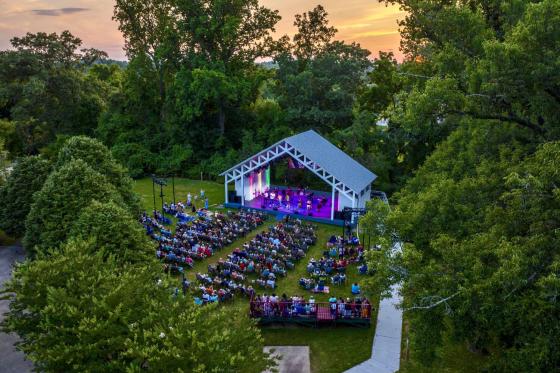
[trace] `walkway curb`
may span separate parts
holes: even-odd
[[[403,310],[398,307],[403,300],[400,294],[401,284],[396,284],[391,287],[391,297],[380,300],[375,334],[372,349],[372,355],[369,359],[349,369],[344,373],[392,373],[397,372],[400,368],[400,362],[402,331]],[[402,247],[400,243],[393,245],[393,252],[400,252]]]

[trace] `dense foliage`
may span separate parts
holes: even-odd
[[[136,202],[126,170],[116,163],[108,149],[96,140],[80,136],[71,138],[59,146],[56,164],[48,176],[51,164],[38,157],[28,157],[18,161],[2,189],[2,199],[6,193],[27,205],[24,245],[32,255],[23,263],[15,267],[12,278],[0,292],[11,299],[10,310],[2,324],[3,331],[16,333],[22,338],[18,346],[34,364],[35,369],[46,372],[141,371],[234,371],[261,372],[273,364],[263,349],[263,340],[253,322],[242,314],[235,314],[211,305],[203,308],[194,304],[191,293],[180,292],[178,279],[163,275],[160,261],[155,260],[153,244],[138,221]],[[21,186],[21,193],[28,193],[27,199],[23,199],[12,189]],[[19,214],[25,214],[17,206],[9,205]],[[37,179],[36,184],[31,176],[34,171]],[[40,189],[33,194],[31,188]]]
[[[17,332],[23,340],[19,346],[34,363],[37,369],[45,372],[124,371],[187,371],[191,372],[224,371],[260,372],[268,366],[267,356],[262,352],[262,339],[249,319],[242,315],[234,316],[229,312],[210,306],[203,308],[194,305],[190,297],[174,296],[172,284],[161,278],[160,266],[156,266],[154,261],[145,261],[140,265],[124,265],[113,256],[106,256],[101,253],[92,254],[98,246],[88,241],[71,240],[48,256],[41,255],[32,261],[27,261],[17,268],[13,279],[5,289],[16,294],[5,324],[7,330]]]
[[[92,241],[90,246],[97,251],[103,250],[105,256],[112,255],[118,260],[129,262],[144,262],[153,256],[154,249],[153,244],[131,213],[113,202],[102,203],[95,200],[89,206],[82,210],[77,220],[73,223],[71,231],[69,235],[70,238],[79,238]]]
[[[93,135],[97,124],[97,120],[105,105],[104,98],[109,92],[106,84],[90,75],[85,69],[100,58],[106,57],[104,53],[93,49],[80,49],[82,42],[67,31],[59,35],[42,33],[32,34],[12,39],[13,50],[0,51],[0,138],[4,138],[6,149],[16,156],[36,154],[49,145],[59,136],[82,134]]]
[[[16,237],[21,237],[25,232],[25,220],[31,208],[34,193],[41,189],[50,171],[50,163],[46,160],[37,156],[32,156],[19,159],[14,165],[5,184],[0,186],[0,228],[10,235]]]
[[[103,53],[93,50],[78,51],[81,41],[65,31],[61,35],[38,33],[12,39],[13,50],[0,52],[0,176],[5,179],[9,162],[20,156],[40,154],[57,165],[35,197],[27,219],[25,243],[42,251],[59,246],[78,231],[97,236],[96,252],[110,263],[107,253],[129,257],[128,244],[112,243],[105,229],[123,229],[122,242],[136,242],[136,233],[105,221],[104,216],[123,216],[138,205],[130,191],[131,182],[117,160],[135,177],[155,173],[215,177],[235,162],[290,134],[315,128],[378,175],[377,187],[390,193],[393,209],[373,202],[363,224],[383,247],[369,253],[373,289],[386,291],[393,284],[401,281],[414,361],[430,366],[437,358],[445,339],[466,345],[471,351],[488,355],[489,371],[554,371],[560,364],[560,351],[557,346],[559,307],[558,184],[560,97],[560,3],[556,0],[386,0],[381,2],[398,4],[407,14],[399,23],[405,60],[399,64],[391,53],[382,53],[372,61],[368,50],[339,40],[323,6],[295,16],[296,35],[272,40],[279,13],[260,5],[257,0],[116,0],[114,18],[125,37],[128,65],[101,64]],[[79,134],[98,137],[111,151],[91,139],[68,137]],[[401,255],[393,250],[396,241],[404,242]],[[254,59],[272,59],[268,64],[257,64]],[[86,225],[94,220],[101,230]],[[18,184],[8,178],[6,187]]]
[[[424,145],[420,145],[425,161],[418,162],[414,176],[392,199],[397,203],[392,212],[373,203],[364,222],[383,245],[382,251],[371,253],[369,259],[376,272],[371,284],[376,289],[388,290],[391,284],[402,281],[405,315],[410,324],[412,349],[415,360],[429,366],[438,356],[437,352],[445,340],[466,343],[471,351],[489,355],[488,364],[491,371],[554,371],[560,364],[560,353],[554,340],[559,330],[560,253],[556,233],[559,227],[557,164],[560,150],[558,126],[560,111],[560,77],[558,68],[560,44],[560,4],[556,1],[432,1],[396,0],[409,14],[402,22],[403,47],[411,61],[401,75],[416,83],[402,85],[395,95],[399,99],[386,107],[390,130],[395,125],[410,135],[423,139]],[[402,254],[393,251],[394,242],[404,242]]]
[[[30,252],[44,251],[48,249],[55,248],[65,241],[72,226],[83,209],[89,206],[93,200],[105,202],[113,201],[124,207],[123,199],[108,179],[81,160],[77,159],[69,162],[49,175],[41,190],[34,195],[32,207],[27,217],[24,244]]]
[[[200,177],[200,173],[213,178],[243,157],[286,136],[312,128],[336,142],[370,167],[384,158],[391,144],[376,147],[368,134],[359,145],[352,141],[364,126],[374,127],[377,120],[368,108],[355,110],[357,99],[372,82],[367,73],[372,65],[369,52],[355,43],[349,44],[335,39],[337,30],[328,24],[328,14],[322,6],[296,16],[294,22],[297,32],[290,40],[286,35],[274,41],[272,35],[280,18],[278,12],[262,6],[255,0],[206,0],[196,1],[158,0],[149,1],[119,0],[115,4],[114,17],[125,38],[129,62],[124,69],[119,65],[102,63],[104,55],[97,51],[76,52],[82,42],[67,31],[60,34],[32,34],[11,40],[15,50],[0,55],[0,74],[5,68],[5,76],[0,78],[9,88],[2,97],[6,97],[4,109],[0,107],[0,132],[7,138],[6,147],[12,156],[42,153],[52,159],[69,135],[83,134],[101,139],[134,177],[155,173]],[[49,105],[42,92],[26,86],[50,74],[57,74],[60,87],[53,87],[49,99],[56,99],[57,104]],[[390,188],[397,177],[389,173],[389,161],[384,159],[386,171],[380,173],[382,181]],[[33,105],[33,110],[19,107],[20,91],[32,95],[20,103]],[[28,70],[19,65],[14,60],[30,59]],[[80,85],[69,89],[62,84],[67,80]],[[272,59],[273,63],[263,64],[255,63],[255,59]],[[353,127],[357,129],[350,134],[337,132]],[[72,116],[75,107],[85,117]],[[372,138],[383,137],[384,129]],[[383,58],[394,62],[390,55]],[[73,97],[63,96],[72,91]]]
[[[66,140],[58,153],[56,167],[59,168],[72,161],[80,159],[93,169],[107,178],[108,182],[112,184],[118,191],[130,212],[136,214],[140,212],[139,200],[132,190],[132,181],[127,172],[115,159],[107,147],[97,140],[83,136],[76,136]]]

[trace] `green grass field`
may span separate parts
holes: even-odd
[[[201,190],[204,190],[210,205],[224,204],[224,189],[223,184],[219,184],[211,181],[205,181],[191,180],[179,178],[175,178],[175,195],[176,201],[186,201],[189,192],[194,196],[198,196]],[[154,207],[153,191],[153,187],[151,178],[145,178],[134,181],[134,189],[141,197],[143,207],[148,211],[152,211]],[[168,203],[173,202],[173,195],[172,178],[167,179],[167,185],[163,187],[164,201]],[[158,210],[161,210],[161,205],[160,188],[157,184],[155,190],[156,199],[155,203]],[[194,202],[196,207],[203,207],[204,202],[199,200]]]
[[[349,327],[338,327],[308,328],[295,326],[279,328],[265,327],[261,329],[267,345],[310,345],[311,357],[311,368],[314,373],[332,373],[341,372],[369,358],[371,354],[371,348],[373,340],[378,303],[378,297],[373,295],[370,299],[372,306],[372,327],[365,329],[361,329]],[[280,278],[277,283],[276,293],[291,296],[296,294],[308,297],[312,294],[300,288],[298,284],[299,277],[307,276],[306,269],[307,261],[312,257],[317,259],[321,257],[329,236],[340,232],[339,227],[322,224],[316,224],[318,237],[317,244],[310,249],[305,259],[298,263],[294,270],[288,272],[287,278]],[[200,189],[204,189],[211,205],[218,205],[224,203],[224,191],[223,184],[206,181],[196,181],[176,178],[175,183],[175,189],[176,199],[185,200],[188,192],[199,195]],[[196,272],[206,272],[208,264],[216,263],[220,257],[225,257],[236,248],[253,237],[259,232],[266,229],[275,222],[272,217],[262,226],[245,237],[239,239],[213,256],[203,261],[197,262],[192,270],[188,270],[186,275],[190,280],[194,279]],[[349,266],[347,273],[347,283],[343,286],[330,286],[331,294],[318,294],[314,296],[318,302],[325,301],[332,295],[339,297],[349,297],[351,282],[359,282],[360,278],[356,266]],[[153,207],[152,180],[147,178],[135,181],[135,191],[141,196],[143,205],[147,211],[151,211]],[[237,300],[231,305],[232,311],[240,312],[248,316],[248,302],[244,300]],[[164,189],[164,201],[169,203],[173,200],[171,180]],[[159,196],[159,190],[156,190],[156,206],[161,207],[161,200]]]

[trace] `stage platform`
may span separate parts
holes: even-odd
[[[344,221],[339,219],[331,220],[328,218],[318,217],[293,213],[282,211],[275,210],[265,209],[259,207],[243,206],[238,203],[227,203],[223,205],[226,208],[237,209],[258,210],[263,211],[274,216],[281,217],[288,215],[303,220],[320,223],[338,226],[340,227],[344,226]]]
[[[333,202],[331,193],[322,191],[312,190],[304,190],[282,186],[272,185],[266,192],[255,196],[250,200],[246,199],[243,208],[237,200],[236,203],[227,203],[225,206],[229,208],[241,208],[264,211],[275,216],[282,217],[288,215],[304,220],[322,223],[339,226],[344,226],[344,221],[340,219],[331,220],[331,211],[333,204],[336,212],[339,203],[337,194]]]

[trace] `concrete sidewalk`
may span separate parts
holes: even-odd
[[[380,301],[376,327],[372,350],[372,356],[367,360],[346,371],[346,373],[394,373],[400,369],[401,340],[402,336],[402,323],[403,311],[397,306],[402,302],[402,298],[400,294],[400,283],[391,287],[391,297]],[[393,252],[400,252],[402,244],[398,243],[393,248]]]
[[[279,373],[310,373],[310,367],[309,346],[265,346],[263,351],[268,352],[274,349],[273,357],[278,357],[282,358],[278,362],[278,369]],[[264,372],[269,373],[269,371]]]
[[[26,357],[22,352],[15,350],[14,344],[19,340],[17,335],[0,332],[0,373],[24,373],[31,372],[33,367],[32,363],[24,358]],[[25,256],[24,250],[18,246],[13,246],[9,247],[0,247],[0,289],[6,281],[10,279],[12,266],[14,262],[23,260]],[[4,313],[9,310],[9,300],[0,300],[0,322],[4,320]]]

